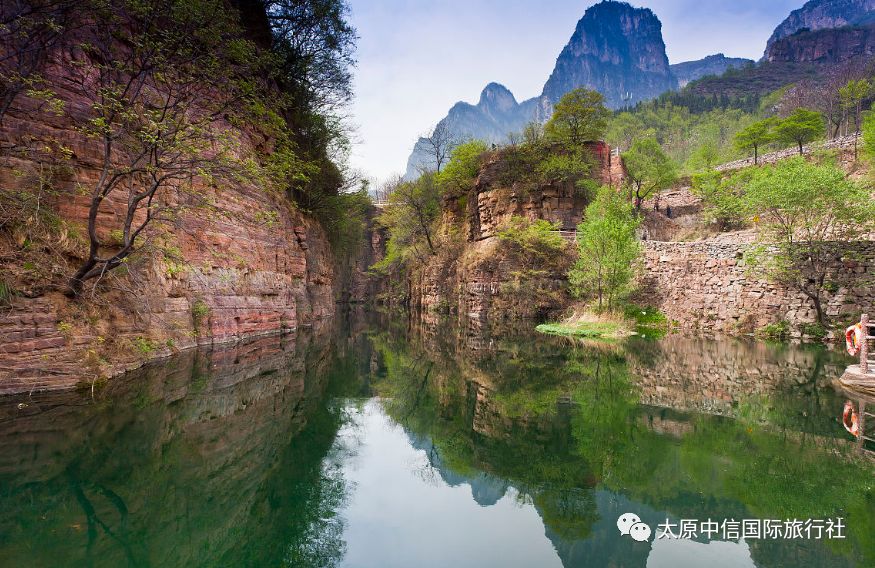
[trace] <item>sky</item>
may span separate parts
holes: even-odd
[[[354,133],[350,164],[376,183],[404,170],[407,158],[417,138],[430,130],[458,100],[476,103],[484,86],[492,80],[509,88],[519,101],[539,95],[563,47],[569,41],[577,22],[594,0],[348,0],[351,21],[359,35],[354,83],[355,98],[349,110]],[[759,60],[772,31],[792,10],[801,6],[805,0],[642,0],[631,4],[652,9],[662,23],[668,57],[671,63],[693,60],[716,53]]]

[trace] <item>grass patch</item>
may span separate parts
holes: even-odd
[[[15,296],[15,291],[11,284],[4,280],[0,278],[0,307],[8,307],[12,305],[13,300]]]
[[[624,316],[628,319],[635,322],[636,326],[641,326],[654,328],[669,327],[669,321],[665,315],[657,309],[652,307],[643,307],[630,304],[624,307]]]
[[[547,334],[580,337],[590,337],[594,338],[615,337],[620,335],[621,327],[619,323],[613,322],[573,322],[551,323],[541,324],[536,327],[537,331]]]

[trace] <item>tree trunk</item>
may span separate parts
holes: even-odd
[[[80,296],[84,284],[86,275],[97,265],[93,257],[84,262],[73,276],[68,280],[68,288],[63,292],[67,297],[74,298]]]
[[[803,155],[803,144],[801,141],[798,143],[799,153],[801,155]]]
[[[825,317],[823,311],[819,294],[815,294],[811,301],[813,301],[817,316],[817,322],[822,325],[825,325]]]
[[[757,145],[754,145],[753,150],[754,148],[754,155],[755,165],[758,165],[758,149]]]

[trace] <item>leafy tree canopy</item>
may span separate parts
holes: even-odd
[[[667,188],[677,180],[677,170],[675,164],[665,153],[657,141],[651,138],[635,140],[629,151],[622,155],[623,161],[627,171],[631,187],[634,192],[636,207],[640,207],[641,201],[654,192]]]
[[[548,140],[562,144],[568,147],[579,147],[585,142],[603,139],[610,113],[604,105],[604,97],[596,91],[579,88],[566,93],[555,106],[553,115],[545,127],[545,134]]]
[[[789,144],[796,144],[801,155],[804,145],[817,139],[823,135],[825,129],[822,115],[818,112],[803,108],[798,108],[794,112],[774,126],[774,133],[777,140]]]
[[[600,311],[606,302],[609,309],[613,307],[615,301],[627,291],[634,275],[635,261],[641,253],[636,234],[639,221],[635,216],[629,203],[612,187],[604,186],[599,190],[595,200],[587,208],[584,220],[578,227],[577,234],[579,249],[579,258],[569,273],[569,281],[574,295],[578,297],[597,297]]]

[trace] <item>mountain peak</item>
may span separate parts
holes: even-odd
[[[491,111],[506,112],[513,109],[518,106],[516,99],[509,89],[499,83],[491,82],[482,90],[477,106],[487,111]]]
[[[671,70],[679,85],[682,88],[690,82],[705,76],[712,75],[721,75],[731,67],[741,69],[753,64],[754,62],[748,59],[727,57],[722,53],[709,55],[699,60],[684,62],[670,65]]]
[[[670,71],[661,30],[661,22],[650,9],[634,7],[626,2],[607,0],[589,7],[576,25],[574,33],[558,58],[554,69],[542,93],[554,103],[572,89],[583,87],[597,90],[603,94],[609,107],[618,108],[652,98],[677,86]]]

